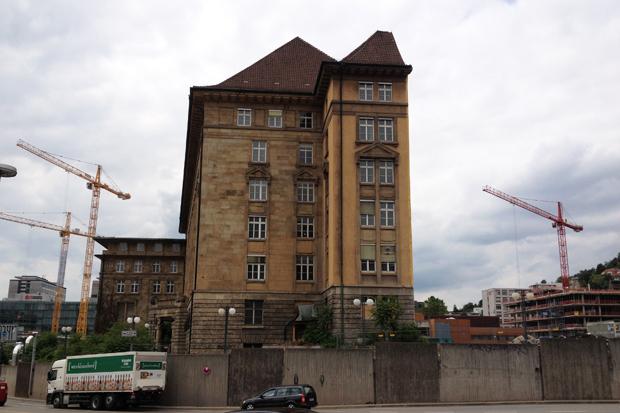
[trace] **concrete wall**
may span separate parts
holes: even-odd
[[[541,356],[544,390],[544,399],[549,400],[596,400],[611,399],[612,395],[610,383],[615,374],[611,371],[613,367],[608,356],[607,342],[603,339],[589,338],[557,341],[543,341],[541,345]]]
[[[440,345],[439,349],[440,367],[440,402],[471,402],[494,401],[526,401],[542,400],[541,381],[538,350],[536,346],[517,346],[507,345],[503,346],[479,345]]]
[[[608,340],[609,362],[612,369],[610,384],[611,390],[611,399],[618,400],[620,399],[620,339],[614,339]]]
[[[236,349],[230,353],[229,360],[228,393],[228,406],[240,406],[242,400],[256,395],[262,391],[272,386],[276,386],[282,383],[283,377],[284,351],[281,349],[248,349]]]
[[[284,351],[284,371],[283,384],[295,384],[295,376],[298,384],[309,384],[316,389],[319,405],[342,404],[361,404],[374,403],[373,354],[372,350],[346,350],[324,349],[293,349]]]
[[[437,346],[433,344],[401,343],[378,343],[376,347],[375,372],[376,403],[432,402],[437,402],[439,398],[439,372]]]
[[[33,377],[33,390],[31,398],[36,399],[45,400],[47,395],[47,374],[51,366],[51,363],[44,363],[40,362],[35,364],[35,369]]]
[[[15,387],[17,375],[17,367],[9,365],[2,365],[1,367],[0,378],[3,378],[6,382],[8,386],[8,396],[13,397],[15,396]]]
[[[182,355],[169,356],[167,364],[167,385],[161,400],[161,404],[177,406],[227,406],[228,372],[228,356],[224,354],[216,355],[192,356]],[[203,371],[203,367],[209,367],[210,373],[206,375]]]

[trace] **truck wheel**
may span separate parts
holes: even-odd
[[[53,397],[52,402],[53,408],[62,408],[64,407],[62,403],[62,395],[60,394],[55,394]]]
[[[100,395],[96,395],[92,396],[90,405],[91,409],[96,410],[101,410],[104,406],[104,401],[102,396]]]
[[[109,410],[113,410],[117,408],[117,396],[114,394],[108,394],[105,396],[104,403],[105,409]]]

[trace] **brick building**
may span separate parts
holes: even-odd
[[[232,347],[276,345],[300,338],[304,321],[312,316],[312,304],[327,303],[333,308],[333,333],[350,342],[358,338],[362,309],[353,305],[353,298],[387,296],[397,297],[405,308],[404,319],[413,321],[413,281],[410,200],[407,78],[413,68],[404,63],[391,32],[377,32],[339,62],[298,37],[220,84],[190,88],[185,165],[179,230],[187,236],[185,291],[188,318],[185,326],[186,352],[199,353],[223,346],[225,318],[218,314],[218,308],[234,307],[237,312],[229,318],[229,342]]]
[[[185,321],[184,308],[182,301],[185,258],[185,240],[164,238],[132,238],[96,237],[96,241],[105,248],[97,257],[101,260],[101,268],[99,278],[99,288],[95,328],[96,332],[103,332],[116,322],[124,322],[129,316],[140,316],[143,322],[149,322],[153,329],[153,334],[159,344],[176,352],[180,350],[176,347],[183,338],[174,336],[172,331],[181,332]]]

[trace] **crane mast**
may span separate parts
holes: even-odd
[[[91,203],[89,216],[88,235],[85,255],[81,294],[80,307],[76,329],[77,333],[87,334],[87,322],[93,259],[94,249],[94,239],[96,231],[101,188],[114,194],[119,198],[125,200],[130,199],[130,194],[120,191],[105,183],[101,182],[101,165],[97,165],[97,171],[95,177],[59,159],[53,155],[34,146],[20,139],[16,145],[67,171],[87,181],[87,188],[91,190]]]
[[[518,198],[498,190],[489,186],[484,186],[483,191],[495,196],[506,201],[552,221],[552,227],[556,228],[557,232],[559,253],[562,284],[564,289],[569,289],[569,273],[568,254],[565,227],[571,228],[576,232],[582,232],[583,226],[572,223],[567,220],[563,216],[563,208],[561,202],[557,202],[558,211],[557,216],[553,214],[526,202]]]

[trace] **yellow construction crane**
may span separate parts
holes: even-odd
[[[33,227],[37,227],[47,229],[58,232],[61,237],[61,246],[59,264],[56,285],[55,301],[51,329],[52,333],[58,333],[60,320],[61,309],[64,296],[63,290],[65,274],[69,243],[69,238],[71,234],[80,236],[89,237],[87,233],[75,228],[71,230],[71,213],[66,211],[66,221],[64,227],[57,225],[0,212],[0,219],[23,224]]]
[[[102,169],[101,165],[97,165],[97,171],[94,177],[87,173],[59,159],[53,155],[30,144],[20,139],[16,145],[21,148],[87,181],[87,188],[92,191],[87,241],[84,264],[79,314],[76,329],[78,333],[87,334],[87,321],[93,260],[94,252],[94,239],[95,238],[101,189],[103,189],[114,194],[119,198],[125,200],[130,199],[130,194],[120,191],[105,183],[101,182],[101,173]]]

